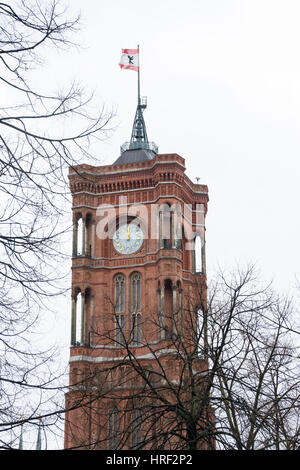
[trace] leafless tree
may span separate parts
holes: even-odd
[[[49,92],[41,82],[37,88],[32,83],[32,70],[42,64],[48,48],[65,48],[74,45],[72,39],[78,30],[78,18],[70,19],[61,1],[15,0],[0,3],[0,87],[1,91],[0,124],[0,356],[1,365],[0,406],[1,411],[0,430],[0,448],[14,446],[14,436],[8,438],[7,431],[20,423],[19,415],[26,413],[26,420],[39,416],[40,403],[26,410],[25,397],[30,390],[52,389],[51,377],[45,371],[45,364],[49,358],[49,350],[37,350],[32,344],[30,333],[36,326],[45,296],[53,296],[65,290],[64,278],[67,272],[62,267],[66,258],[58,243],[60,235],[71,223],[63,218],[65,206],[68,201],[67,168],[79,163],[83,158],[86,162],[93,158],[92,145],[108,133],[112,114],[102,109],[93,116],[91,112],[92,96],[86,96],[81,88],[73,82],[67,91]]]
[[[294,312],[291,301],[281,297],[268,286],[262,288],[252,266],[242,270],[238,268],[233,274],[220,273],[208,290],[208,300],[205,287],[201,283],[194,298],[186,298],[181,312],[173,312],[169,322],[172,327],[165,331],[164,339],[155,344],[141,341],[138,348],[134,340],[134,331],[125,331],[120,335],[120,324],[116,331],[93,331],[94,344],[123,346],[120,362],[110,363],[106,366],[71,369],[72,384],[67,399],[68,407],[74,407],[74,411],[67,414],[67,433],[73,437],[73,446],[78,448],[101,449],[219,449],[253,450],[258,449],[299,449],[300,443],[299,424],[299,381],[298,346],[291,330]],[[159,316],[152,311],[152,315],[143,315],[142,331],[156,330],[159,338],[162,330]],[[116,317],[111,299],[111,317]]]
[[[292,332],[292,327],[295,316],[294,308],[291,301],[273,292],[270,287],[260,288],[260,284],[256,278],[253,268],[235,272],[230,279],[223,275],[212,291],[208,308],[209,359],[211,364],[211,372],[214,378],[212,393],[212,399],[215,410],[216,430],[221,447],[228,449],[254,450],[259,449],[299,449],[299,391],[299,372],[297,339]]]

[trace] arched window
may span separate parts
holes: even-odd
[[[202,273],[202,246],[201,239],[200,235],[197,234],[194,241],[193,261],[193,269],[195,273]]]
[[[93,234],[93,226],[92,215],[89,213],[85,215],[79,214],[75,214],[75,218],[73,220],[73,256],[92,256]]]
[[[125,308],[125,280],[123,275],[118,275],[115,280],[115,307],[116,313],[123,312],[124,312]]]
[[[85,225],[86,234],[85,247],[85,255],[91,257],[92,255],[92,216],[91,214],[87,214],[86,216]]]
[[[163,304],[164,312],[164,328],[165,332],[164,333],[166,339],[170,338],[172,333],[173,311],[173,287],[172,282],[169,278],[164,281],[164,306]]]
[[[76,243],[77,251],[76,255],[77,255],[81,256],[83,253],[83,220],[81,214],[77,222],[77,239]]]
[[[118,443],[118,425],[119,427],[118,410],[116,406],[113,409],[109,410],[108,417],[108,446],[110,450],[114,450],[117,449]]]
[[[181,285],[180,281],[177,281],[175,290],[173,290],[173,333],[175,333],[177,337],[182,334],[182,292]]]
[[[141,308],[141,277],[139,273],[134,273],[131,277],[131,301],[132,321],[132,326],[131,330],[132,332],[131,336],[133,345],[137,345],[141,344],[141,316],[140,312]]]
[[[74,295],[72,299],[72,309],[71,332],[71,342],[72,346],[86,345],[84,346],[90,345],[90,336],[89,325],[91,325],[91,312],[92,298],[90,288],[86,288],[83,293],[78,286],[75,290]]]
[[[82,309],[83,297],[81,292],[77,292],[76,303],[76,323],[75,344],[77,345],[81,344],[82,328]]]
[[[173,248],[182,249],[182,244],[181,240],[182,238],[182,213],[180,204],[176,203],[171,205],[168,203],[162,203],[159,208],[159,248],[169,249]]]
[[[139,314],[132,314],[132,344],[135,345],[140,345],[141,343],[141,314],[137,313]]]
[[[122,347],[125,343],[125,336],[124,338],[125,332],[125,316],[123,315],[116,315],[116,320],[115,331],[116,333],[115,338],[116,346]]]
[[[176,204],[175,207],[173,215],[174,239],[174,247],[178,249],[182,249],[182,213],[181,208],[179,204]]]
[[[133,311],[137,311],[139,312],[141,308],[141,279],[140,274],[136,273],[132,276],[131,281],[131,286],[132,294],[131,292],[132,300],[132,309]]]
[[[164,248],[169,249],[172,247],[173,231],[173,214],[169,203],[165,203],[160,205],[159,212],[159,244],[160,248]]]

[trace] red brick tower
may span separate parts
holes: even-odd
[[[139,100],[131,141],[121,148],[121,156],[111,165],[97,167],[83,164],[71,169],[69,174],[73,203],[72,310],[70,364],[70,390],[66,397],[67,408],[75,407],[66,414],[65,448],[112,449],[155,448],[155,436],[159,432],[152,423],[159,418],[151,419],[152,426],[142,422],[142,415],[146,415],[150,408],[146,398],[154,400],[148,381],[151,374],[158,388],[167,381],[162,376],[167,373],[169,382],[176,385],[181,379],[180,361],[176,359],[176,339],[181,338],[188,351],[191,334],[190,310],[199,309],[196,298],[200,290],[205,293],[206,280],[205,265],[204,221],[207,209],[208,195],[207,186],[193,183],[185,174],[185,160],[177,154],[158,154],[156,146],[148,142],[143,115],[145,101]],[[194,234],[201,236],[200,267],[196,264]],[[205,361],[200,359],[194,366],[200,374],[206,367]],[[161,393],[171,400],[166,387]],[[172,439],[165,444],[166,449],[172,448]]]

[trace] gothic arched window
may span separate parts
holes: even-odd
[[[182,235],[182,214],[180,205],[178,203],[170,205],[171,204],[167,202],[160,205],[158,215],[159,213],[159,248],[163,248],[167,249],[176,248],[181,249],[182,245],[181,241]]]
[[[193,271],[196,273],[201,273],[202,271],[202,244],[200,235],[197,234],[194,241],[194,249],[192,253],[193,259]]]
[[[123,315],[116,315],[116,319],[115,332],[116,333],[115,338],[116,346],[122,347],[125,343],[125,336],[124,338],[125,332],[125,316]]]
[[[77,229],[76,238],[77,236],[76,245],[76,256],[81,256],[83,253],[83,219],[81,214],[80,214],[77,220]]]
[[[160,205],[159,212],[159,244],[160,248],[166,248],[168,249],[172,247],[173,229],[173,215],[171,209],[170,203],[165,203]]]
[[[83,297],[82,292],[78,291],[76,299],[76,312],[75,316],[76,320],[75,331],[75,345],[79,345],[81,344],[82,330],[82,309]]]
[[[139,312],[141,308],[141,279],[140,274],[136,273],[132,276],[131,281],[131,286],[132,294],[131,292],[132,302],[132,309],[133,311],[137,311]]]
[[[141,314],[137,313],[139,314],[132,314],[132,344],[135,345],[140,345],[141,343]]]
[[[182,213],[181,208],[179,204],[176,204],[174,209],[173,218],[173,224],[174,242],[174,246],[178,249],[182,249]]]
[[[115,280],[115,307],[116,313],[120,312],[124,312],[125,308],[125,280],[123,275],[118,275]]]
[[[114,450],[117,449],[118,441],[117,436],[118,438],[118,429],[119,423],[118,410],[116,406],[115,407],[108,411],[108,445],[110,450]]]

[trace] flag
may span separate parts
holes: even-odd
[[[127,69],[137,71],[139,71],[139,49],[122,49],[122,54],[119,65],[120,65],[121,69]]]

